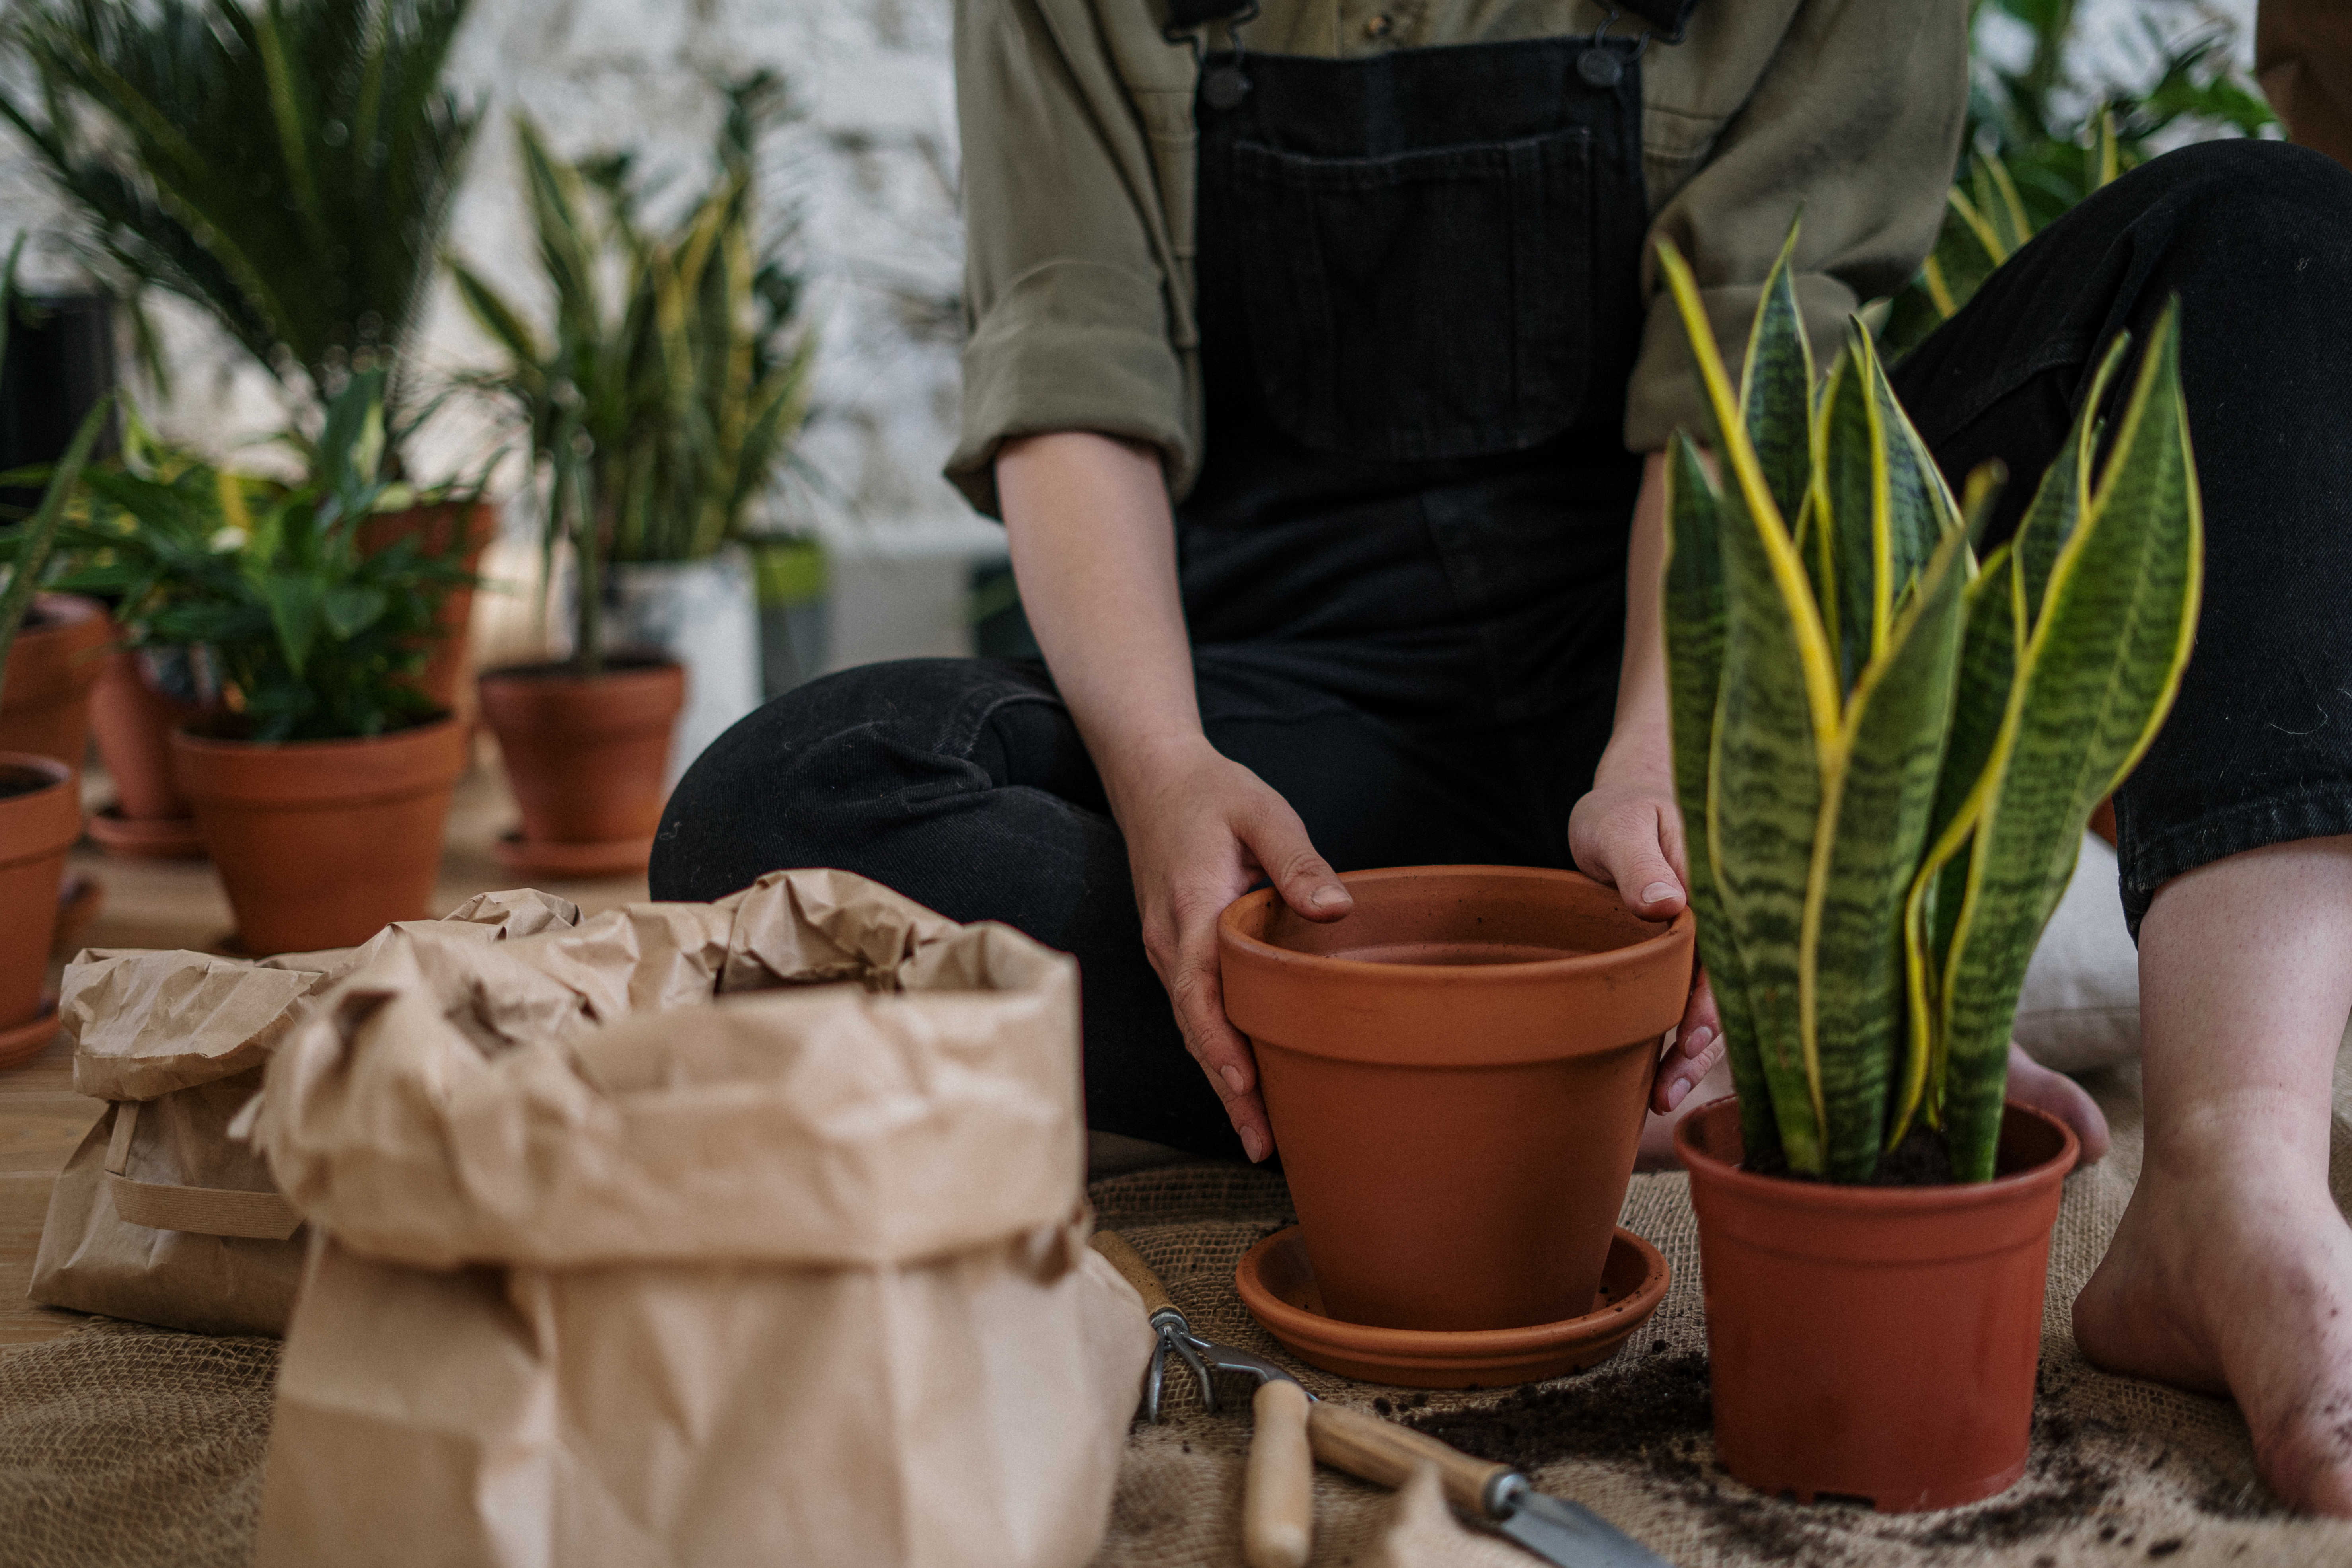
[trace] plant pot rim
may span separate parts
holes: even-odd
[[[445,710],[436,718],[372,736],[275,742],[234,739],[196,734],[187,726],[202,720],[192,720],[173,728],[171,739],[175,747],[224,752],[318,752],[336,749],[354,749],[414,739],[425,739],[460,723],[457,715]]]
[[[1755,1173],[1725,1161],[1699,1145],[1695,1131],[1704,1117],[1736,1114],[1737,1096],[1726,1096],[1696,1108],[1677,1123],[1673,1138],[1676,1154],[1692,1175],[1762,1202],[1815,1210],[1887,1216],[1938,1215],[2014,1203],[2026,1190],[2058,1184],[2076,1166],[2081,1142],[2070,1126],[2052,1114],[2012,1099],[2003,1101],[2006,1111],[2029,1118],[2055,1131],[2061,1141],[2057,1152],[2041,1161],[1983,1183],[1952,1183],[1931,1186],[1876,1186],[1832,1183]]]
[[[682,662],[656,651],[627,649],[607,650],[604,668],[593,676],[581,673],[570,660],[545,660],[502,666],[478,672],[477,682],[549,683],[567,681],[586,685],[619,679],[658,677],[685,670]]]
[[[1278,897],[1274,888],[1263,888],[1236,899],[1219,915],[1219,942],[1230,955],[1280,966],[1302,977],[1318,977],[1339,984],[1369,982],[1376,977],[1384,984],[1485,990],[1559,983],[1582,977],[1598,977],[1654,962],[1674,946],[1688,947],[1695,940],[1695,920],[1687,908],[1643,939],[1602,951],[1549,959],[1471,965],[1402,963],[1336,957],[1285,948],[1245,932],[1244,920]],[[1467,877],[1601,887],[1579,872],[1545,868],[1496,865],[1426,865],[1372,868],[1339,873],[1339,879],[1352,889],[1392,881]]]

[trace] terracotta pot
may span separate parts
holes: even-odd
[[[189,818],[193,811],[177,785],[172,768],[171,731],[202,711],[197,706],[174,700],[157,690],[142,674],[141,656],[136,651],[119,649],[107,655],[89,699],[90,723],[100,756],[116,787],[119,816],[131,822],[161,822]]]
[[[1954,1507],[2003,1491],[2024,1470],[2042,1333],[2046,1263],[2063,1178],[2079,1153],[2075,1134],[2056,1120],[2012,1102],[2006,1110],[1994,1182],[1927,1187],[1852,1187],[1744,1172],[1737,1101],[1723,1099],[1687,1115],[1675,1131],[1698,1221],[1717,1457],[1735,1477],[1766,1493],[1866,1500],[1882,1512]]]
[[[265,744],[175,732],[173,741],[178,779],[194,805],[238,922],[237,945],[255,955],[357,944],[394,921],[425,918],[440,862],[443,831],[454,787],[465,769],[468,746],[465,725],[449,717],[373,739]]]
[[[74,772],[61,760],[39,754],[0,752],[0,1037],[39,1017],[44,1009],[42,989],[68,852],[80,835],[81,815]]]
[[[446,502],[375,515],[361,525],[358,541],[362,552],[377,552],[402,539],[414,539],[427,555],[446,556],[456,551],[458,563],[469,574],[477,570],[482,551],[497,532],[497,510],[488,500],[467,503]],[[474,587],[468,585],[454,589],[444,600],[436,619],[442,634],[434,642],[425,667],[415,683],[438,709],[457,709],[463,688]]]
[[[1348,873],[1357,906],[1346,920],[1323,925],[1296,917],[1266,889],[1243,897],[1223,912],[1219,928],[1225,1011],[1254,1044],[1266,1104],[1326,1312],[1349,1323],[1398,1329],[1487,1330],[1557,1322],[1591,1311],[1634,1154],[1662,1035],[1678,1020],[1691,978],[1693,932],[1686,914],[1668,926],[1638,920],[1605,888],[1570,871],[1501,867],[1426,867]]]
[[[581,678],[567,663],[516,667],[486,673],[479,680],[482,715],[499,740],[523,821],[519,854],[528,855],[535,846],[614,846],[615,857],[643,870],[667,796],[664,775],[675,725],[685,699],[686,673],[680,665],[663,659],[614,657],[598,678]]]
[[[100,602],[78,595],[42,594],[36,596],[31,613],[10,650],[4,684],[0,684],[0,751],[55,757],[66,763],[79,779],[88,743],[89,695],[104,667],[104,650],[115,636],[112,624]]]

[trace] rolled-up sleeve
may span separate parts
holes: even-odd
[[[1937,237],[1958,149],[1968,96],[1967,0],[1807,0],[1745,104],[1731,117],[1701,168],[1654,214],[1643,261],[1647,312],[1641,354],[1630,384],[1624,439],[1636,451],[1659,450],[1677,426],[1702,432],[1711,426],[1679,317],[1659,281],[1656,242],[1669,239],[1691,264],[1727,365],[1739,367],[1762,283],[1801,208],[1803,225],[1795,260],[1796,292],[1818,360],[1837,353],[1847,317],[1865,300],[1895,291],[1913,275]]]
[[[1040,0],[958,0],[955,47],[967,246],[961,436],[945,473],[982,513],[999,515],[992,464],[1003,443],[1020,435],[1086,429],[1160,447],[1172,485],[1187,484],[1199,458],[1187,424],[1188,373],[1171,334],[1169,253],[1143,135],[1087,7],[1056,5],[1049,16]]]

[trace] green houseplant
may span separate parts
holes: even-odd
[[[469,267],[451,262],[460,298],[508,359],[505,368],[476,382],[505,401],[526,427],[543,511],[547,562],[567,549],[576,570],[572,658],[566,664],[488,672],[480,681],[484,710],[503,746],[525,820],[499,853],[514,870],[555,875],[642,869],[669,778],[758,699],[757,622],[751,575],[736,541],[747,511],[788,465],[804,416],[812,341],[800,323],[800,283],[782,252],[785,235],[761,229],[755,203],[759,132],[783,108],[780,85],[762,74],[728,86],[710,184],[666,228],[647,219],[648,183],[627,154],[562,162],[527,120],[517,121],[517,145],[553,309],[546,332]],[[615,629],[624,642],[659,648],[673,663],[607,651]],[[683,701],[691,705],[675,742],[669,731]]]
[[[1767,286],[1737,390],[1721,366],[1688,270],[1670,250],[1663,258],[1706,384],[1726,481],[1718,490],[1686,433],[1671,452],[1666,630],[1675,766],[1702,960],[1714,984],[1739,1094],[1678,1131],[1703,1228],[1719,1450],[1735,1474],[1769,1489],[1870,1496],[1883,1508],[1948,1506],[2008,1485],[2023,1466],[2049,1231],[2074,1138],[2054,1121],[2003,1102],[2010,1025],[2032,949],[2072,873],[2085,820],[2153,738],[2176,690],[2194,631],[2202,566],[2200,514],[2169,310],[2156,327],[2110,429],[2100,426],[2126,345],[2112,345],[2068,441],[2041,482],[2016,536],[1978,561],[1973,542],[2000,477],[1980,471],[1956,506],[1858,326],[1817,394],[1790,278],[1794,235]]]
[[[467,753],[465,730],[417,686],[445,596],[468,580],[459,566],[407,538],[366,549],[361,540],[386,485],[383,371],[356,374],[327,405],[313,476],[292,488],[236,475],[185,457],[149,471],[92,472],[84,478],[89,516],[61,536],[73,560],[61,584],[118,595],[133,645],[196,649],[220,687],[221,710],[172,737],[175,767],[237,915],[240,944],[256,953],[357,943],[391,921],[423,917],[437,869],[442,824]]]
[[[55,1034],[55,1005],[41,994],[67,853],[81,834],[81,814],[75,769],[63,758],[0,750],[0,1068],[14,1066],[39,1053]],[[84,419],[50,479],[34,516],[16,532],[5,589],[0,589],[0,683],[5,683],[13,647],[65,519],[68,498],[110,413],[110,401],[101,401]],[[5,289],[0,289],[0,342],[5,342]]]

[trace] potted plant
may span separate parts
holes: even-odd
[[[55,999],[43,997],[41,987],[58,910],[58,896],[67,854],[81,834],[81,814],[76,770],[64,761],[46,754],[0,750],[0,1068],[14,1066],[39,1053],[55,1034]],[[15,644],[64,515],[68,493],[106,423],[111,402],[103,399],[85,418],[59,463],[33,517],[17,532],[5,589],[0,592],[0,682],[12,672]]]
[[[1956,507],[1858,326],[1818,394],[1784,252],[1768,283],[1736,394],[1681,258],[1661,247],[1719,432],[1720,490],[1685,435],[1671,448],[1665,611],[1674,752],[1700,952],[1718,1001],[1738,1098],[1700,1109],[1677,1130],[1699,1220],[1718,1453],[1733,1474],[1765,1491],[1863,1498],[1887,1510],[1951,1506],[2003,1489],[2024,1464],[2050,1231],[2076,1142],[2057,1121],[2003,1100],[2011,1024],[2029,957],[2073,870],[2086,817],[2153,737],[2177,689],[2195,625],[2201,571],[2200,513],[2168,311],[2096,452],[2124,342],[2112,345],[2075,426],[2013,538],[1978,562],[1972,544],[2000,478],[1979,471]]]
[[[734,542],[747,510],[792,459],[791,444],[805,416],[810,340],[798,325],[799,283],[756,223],[754,150],[761,127],[781,109],[778,85],[762,74],[730,86],[711,185],[670,228],[656,230],[643,216],[646,184],[627,154],[563,163],[526,119],[517,123],[517,144],[554,309],[545,339],[496,289],[459,261],[450,263],[461,300],[508,357],[506,369],[474,380],[508,401],[526,424],[545,517],[546,561],[568,550],[576,575],[570,660],[488,672],[479,681],[484,716],[499,739],[524,820],[520,833],[499,846],[502,863],[522,875],[605,874],[643,870],[668,784],[702,747],[759,701],[758,620],[748,562]],[[674,741],[670,731],[683,702],[691,704]],[[661,651],[608,651],[608,642]]]
[[[150,369],[169,384],[142,297],[158,288],[195,304],[281,384],[304,426],[351,374],[387,370],[387,479],[406,479],[400,438],[416,424],[399,370],[429,293],[440,242],[479,115],[440,82],[468,0],[284,0],[257,7],[234,0],[167,0],[131,6],[105,0],[28,0],[13,11],[4,37],[37,91],[0,90],[0,115],[20,133],[75,221],[68,237],[90,271],[126,301]],[[424,491],[386,508],[361,533],[362,549],[407,537],[469,574],[496,521],[478,494]],[[442,599],[441,638],[417,677],[436,706],[448,706],[460,685],[470,587],[460,584]]]
[[[420,691],[415,681],[444,595],[466,580],[458,566],[405,539],[364,551],[359,538],[385,488],[383,372],[360,373],[328,404],[313,475],[292,488],[227,473],[185,458],[169,475],[91,475],[92,518],[66,535],[79,561],[62,581],[120,592],[136,645],[194,649],[219,683],[221,708],[173,734],[173,764],[238,919],[237,945],[254,954],[358,943],[394,921],[424,917],[438,868],[442,826],[467,751],[465,728]]]

